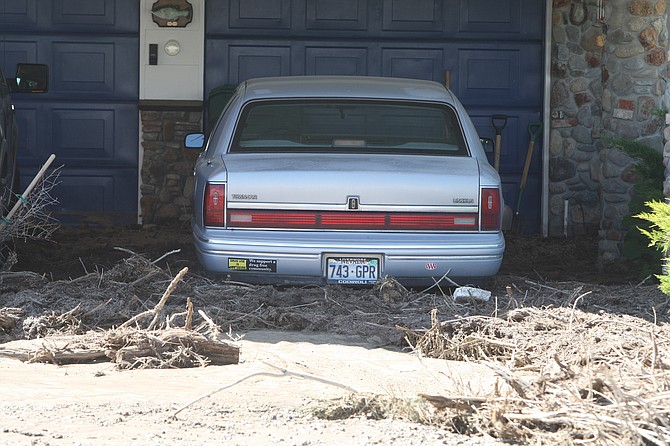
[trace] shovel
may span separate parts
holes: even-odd
[[[530,141],[528,146],[526,158],[518,193],[516,205],[516,216],[520,214],[520,209],[523,192],[525,188],[533,153],[536,140],[543,129],[543,124],[539,121],[533,121],[529,123],[528,129],[530,136]]]
[[[501,145],[502,131],[506,125],[507,121],[507,117],[503,115],[492,115],[492,124],[496,132],[495,140],[494,153],[494,168],[499,172],[500,164]]]

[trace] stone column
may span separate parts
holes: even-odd
[[[606,75],[603,80],[603,121],[604,133],[609,136],[636,140],[660,151],[662,147],[661,120],[654,114],[661,106],[661,99],[665,89],[665,82],[660,75],[660,69],[667,61],[667,29],[665,0],[607,0],[606,41],[604,56]],[[636,178],[631,169],[631,159],[618,150],[610,148],[604,143],[600,150],[601,169],[600,173],[603,213],[601,218],[599,251],[601,268],[615,266],[620,261],[624,235],[629,229],[622,224],[622,219],[629,214],[629,204]]]
[[[602,130],[603,55],[605,43],[603,24],[597,20],[595,8],[586,3],[575,2],[568,0],[554,0],[552,15],[552,75],[549,177],[550,183],[549,236],[562,235],[566,229],[569,234],[594,233],[598,229],[601,210],[600,199],[598,140]],[[568,204],[568,228],[564,228],[564,213],[566,200]]]
[[[195,161],[200,152],[184,149],[183,141],[186,134],[202,131],[202,102],[195,101],[192,105],[184,101],[141,101],[140,107],[143,155],[141,172],[140,199],[141,220],[143,224],[168,224],[189,221],[191,213],[191,198],[193,187],[193,169]]]
[[[631,170],[631,159],[619,151],[608,147],[601,137],[606,136],[635,139],[659,150],[663,147],[661,132],[661,121],[655,114],[666,88],[665,80],[668,43],[666,0],[603,0],[604,15],[599,14],[597,1],[554,0],[552,14],[552,100],[551,104],[552,126],[550,140],[550,235],[560,235],[563,229],[563,212],[565,201],[569,203],[568,233],[575,234],[583,232],[598,233],[601,265],[605,267],[620,260],[623,237],[627,229],[622,224],[622,218],[626,215],[635,178]]]

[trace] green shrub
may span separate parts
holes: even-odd
[[[643,220],[648,223],[648,229],[640,228],[640,232],[649,238],[649,247],[654,247],[657,251],[665,256],[663,260],[666,266],[662,274],[656,275],[660,282],[659,288],[667,295],[670,295],[670,272],[668,269],[668,264],[669,260],[667,254],[670,249],[670,203],[659,201],[651,201],[646,204],[651,211],[639,213],[635,217]]]
[[[650,147],[637,141],[623,138],[612,138],[607,140],[618,149],[626,153],[635,161],[634,170],[638,180],[634,186],[634,193],[629,204],[630,215],[624,218],[622,222],[629,229],[625,234],[622,254],[637,271],[640,278],[644,278],[660,273],[663,255],[648,243],[645,233],[649,232],[652,223],[638,216],[648,210],[645,204],[652,201],[660,201],[664,199],[663,184],[665,177],[662,154]]]

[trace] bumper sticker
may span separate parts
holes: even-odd
[[[277,268],[277,260],[250,259],[238,258],[228,258],[228,266],[229,270],[234,271],[268,272],[276,272]]]

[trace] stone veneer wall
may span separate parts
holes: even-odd
[[[551,121],[549,173],[550,210],[549,235],[560,235],[563,230],[563,213],[565,199],[569,202],[569,233],[598,230],[601,267],[620,262],[625,229],[621,219],[626,215],[635,178],[631,168],[631,159],[618,150],[610,148],[601,138],[607,136],[635,139],[659,150],[663,147],[661,131],[663,121],[653,114],[661,107],[665,86],[668,41],[666,0],[604,0],[604,17],[598,17],[597,1],[554,0],[552,14],[552,50]],[[583,15],[583,4],[587,7],[587,16]]]
[[[185,134],[202,131],[202,103],[176,103],[168,105],[148,102],[140,105],[143,157],[141,171],[140,202],[141,220],[143,224],[163,224],[190,220],[191,206],[191,195],[193,187],[193,167],[199,151],[184,149],[183,142]]]

